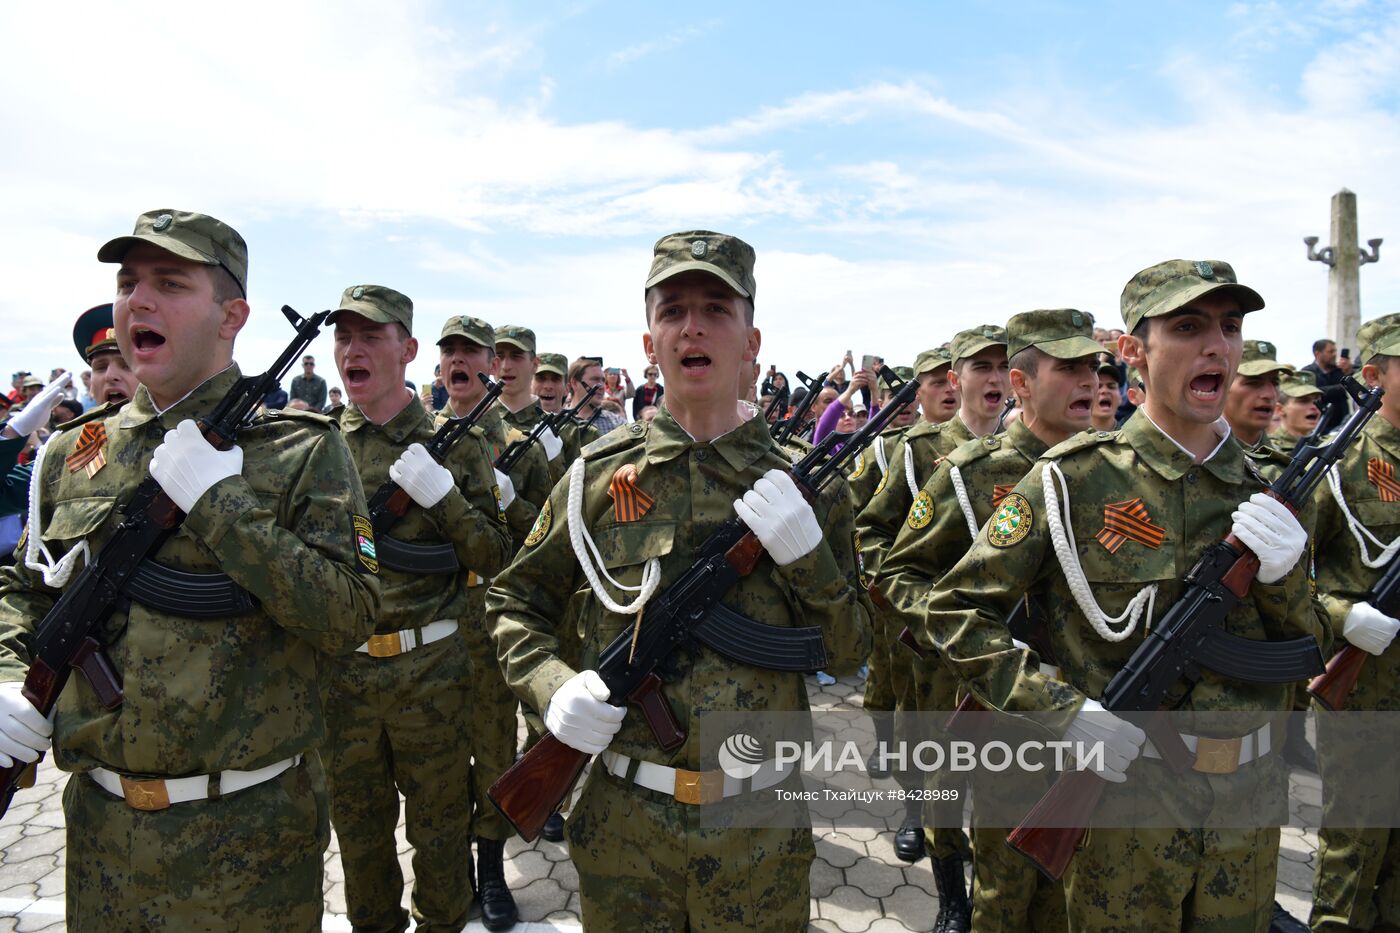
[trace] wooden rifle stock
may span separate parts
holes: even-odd
[[[1021,822],[1007,837],[1007,844],[1031,860],[1035,867],[1052,880],[1060,880],[1082,841],[1088,825],[1100,801],[1107,783],[1091,770],[1064,772],[1056,781],[1048,793],[1042,797]],[[1038,825],[1045,822],[1072,823],[1070,827]]]
[[[1307,692],[1324,708],[1330,711],[1344,710],[1350,695],[1368,658],[1367,652],[1347,643],[1328,663],[1324,672],[1313,679],[1308,685]]]
[[[590,756],[559,741],[554,735],[546,733],[535,745],[492,784],[488,792],[495,806],[526,842],[533,841],[541,832],[546,821],[570,791]]]

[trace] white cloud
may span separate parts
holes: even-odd
[[[701,37],[710,32],[719,25],[719,20],[710,20],[704,23],[694,24],[678,29],[654,39],[619,49],[609,54],[605,60],[605,66],[610,70],[615,70],[649,55],[669,51]]]

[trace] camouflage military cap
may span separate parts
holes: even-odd
[[[536,339],[534,331],[525,327],[513,325],[504,325],[494,329],[495,341],[497,345],[504,343],[516,347],[529,354],[534,355],[536,351]]]
[[[1103,347],[1091,339],[1094,318],[1090,315],[1073,309],[1037,310],[1014,315],[1006,326],[1007,353],[1009,357],[1029,347],[1034,347],[1057,359],[1075,359],[1103,352]]]
[[[1257,311],[1265,306],[1262,297],[1252,289],[1238,283],[1233,268],[1226,262],[1215,260],[1169,260],[1140,271],[1125,285],[1120,298],[1121,313],[1128,333],[1134,331],[1143,319],[1172,313],[1209,294],[1220,293],[1236,297],[1243,312]]]
[[[38,387],[43,389],[44,383],[39,378],[31,374],[26,376],[22,382],[22,388]]]
[[[936,347],[922,352],[917,356],[912,370],[916,376],[935,371],[940,368],[951,364],[952,358],[949,350],[945,347]]]
[[[458,336],[463,337],[472,342],[490,349],[494,349],[495,343],[495,332],[491,325],[480,319],[468,316],[459,315],[449,318],[444,325],[438,342],[439,346],[449,337]]]
[[[1306,398],[1312,396],[1320,396],[1323,392],[1317,387],[1314,373],[1310,371],[1290,371],[1280,378],[1280,388],[1284,395],[1294,398]]]
[[[1104,362],[1099,364],[1096,368],[1096,375],[1101,378],[1107,378],[1111,379],[1116,383],[1121,383],[1123,377],[1122,373],[1118,367],[1111,363]],[[1130,372],[1136,372],[1134,369]]]
[[[719,278],[742,296],[753,299],[755,294],[754,268],[756,259],[753,247],[738,238],[705,230],[694,230],[672,234],[658,240],[654,247],[654,256],[645,287],[650,288],[675,275],[694,270],[707,272]]]
[[[1358,349],[1358,360],[1364,364],[1370,361],[1373,356],[1380,355],[1393,356],[1400,355],[1400,312],[1376,318],[1363,324],[1357,333]]]
[[[1276,347],[1271,342],[1258,340],[1244,340],[1241,361],[1237,371],[1239,375],[1250,377],[1264,375],[1275,372],[1283,373],[1291,371],[1294,367],[1285,363],[1279,363],[1276,358]]]
[[[539,363],[536,373],[553,373],[563,378],[567,377],[568,361],[564,354],[554,353],[544,353],[538,355]]]
[[[109,303],[96,306],[87,310],[78,318],[73,330],[74,345],[84,360],[90,362],[98,353],[117,351],[113,314],[113,305]]]
[[[111,239],[100,248],[97,255],[98,261],[119,264],[132,246],[142,242],[150,243],[184,259],[202,264],[221,266],[233,277],[245,298],[248,260],[246,243],[236,230],[209,215],[166,209],[145,212],[138,217],[132,234]]]
[[[997,325],[982,325],[957,333],[950,344],[951,362],[955,365],[962,360],[972,356],[990,347],[997,346],[1005,347],[1007,343],[1007,333],[1005,328]]]
[[[329,317],[329,322],[334,323],[342,312],[354,313],[376,323],[400,323],[412,334],[413,308],[412,301],[405,295],[387,287],[375,285],[357,285],[345,289],[341,297],[339,306]]]

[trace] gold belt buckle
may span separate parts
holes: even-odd
[[[1243,738],[1239,737],[1224,739],[1197,737],[1196,759],[1192,769],[1198,772],[1209,774],[1230,774],[1238,771]]]
[[[156,811],[165,809],[171,806],[165,782],[160,779],[138,780],[119,775],[125,801],[131,808],[144,811]]]
[[[385,658],[394,657],[402,653],[402,648],[399,632],[382,635],[372,635],[367,642],[367,653],[373,658]]]
[[[723,772],[718,770],[697,772],[684,769],[676,769],[675,773],[674,796],[677,801],[691,805],[703,805],[715,803],[723,799]]]

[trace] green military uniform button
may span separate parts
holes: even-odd
[[[702,449],[697,451],[695,455],[697,460],[703,462],[708,459],[708,452]]]
[[[644,429],[642,424],[634,422],[629,428],[630,432],[635,435],[640,435]]]

